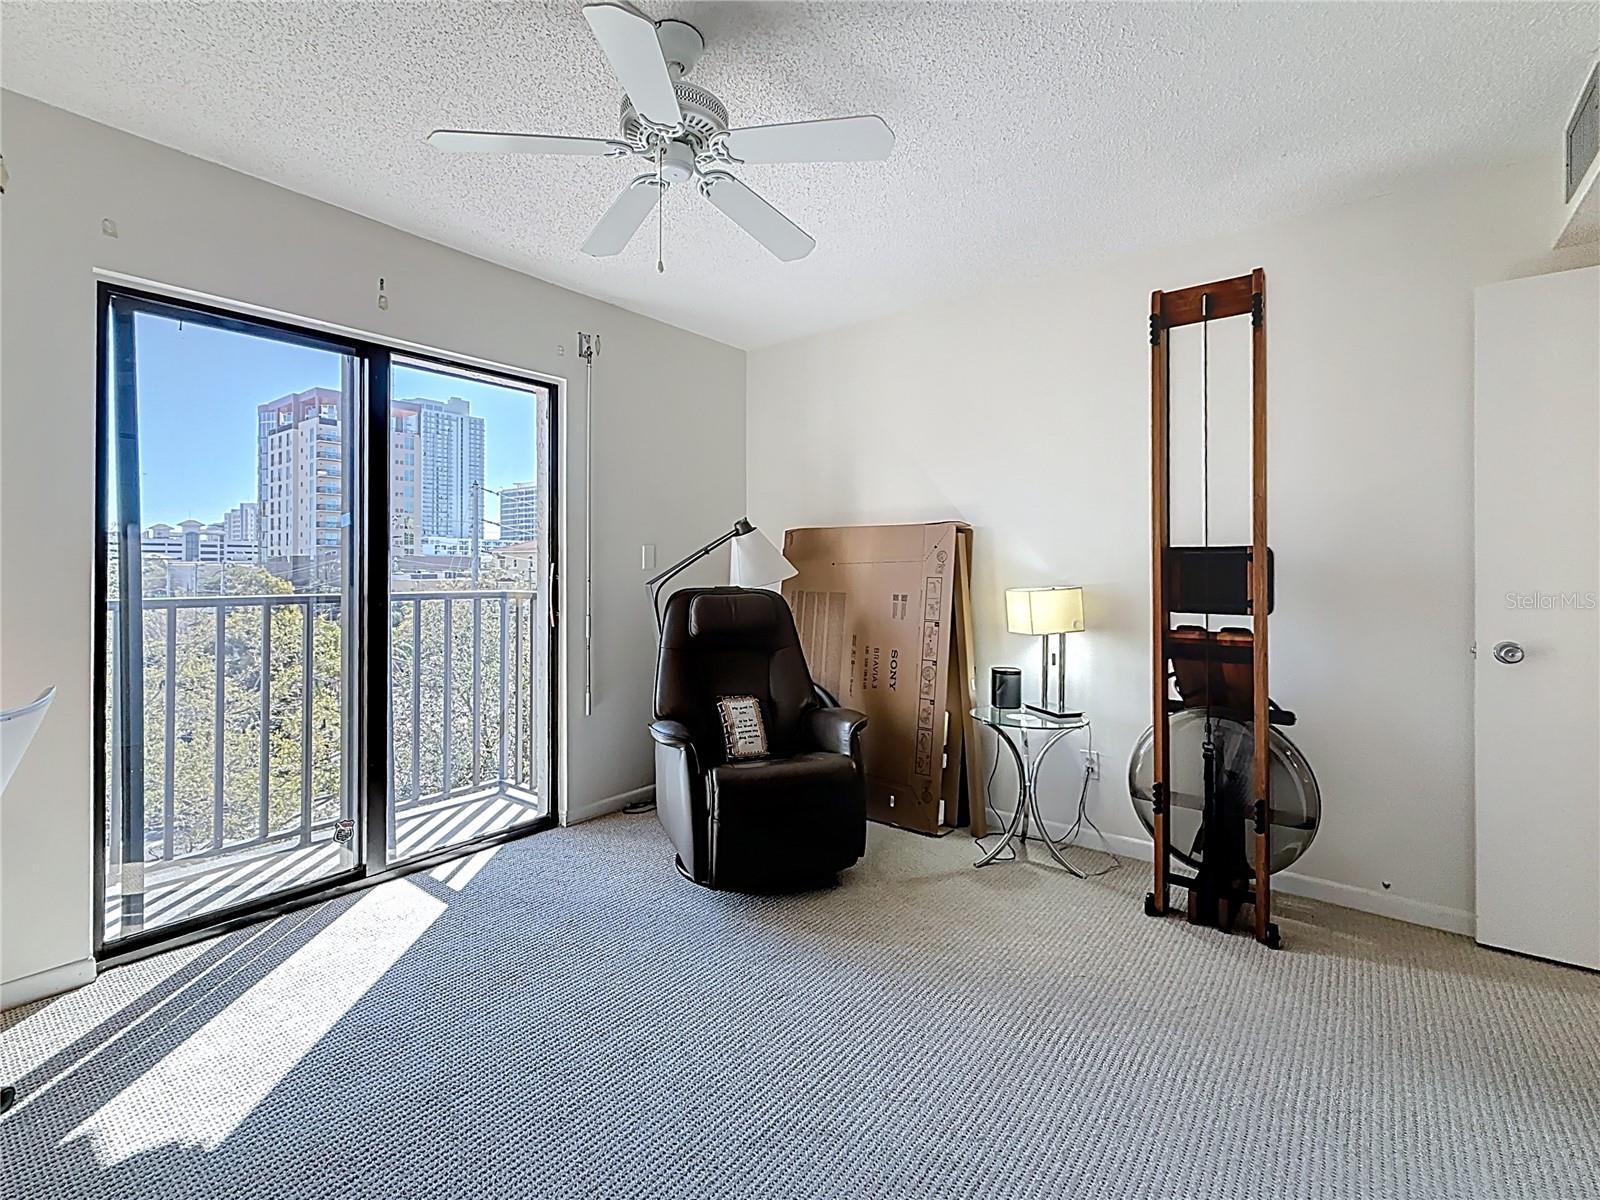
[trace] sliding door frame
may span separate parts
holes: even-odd
[[[519,375],[356,336],[337,334],[102,280],[96,289],[96,440],[93,674],[93,948],[101,967],[119,965],[425,869],[555,826],[559,822],[560,644],[559,599],[560,557],[558,463],[548,457],[539,467],[540,492],[545,495],[547,544],[542,585],[548,640],[541,696],[547,712],[544,817],[391,864],[387,847],[389,801],[393,785],[389,687],[390,407],[391,370],[394,358],[545,394],[536,421],[539,447],[554,455],[559,444],[560,382]],[[113,453],[112,418],[119,399],[111,334],[116,310],[168,317],[346,355],[360,364],[345,465],[350,484],[351,556],[345,567],[351,586],[351,634],[343,657],[349,693],[342,761],[357,818],[355,866],[258,900],[230,906],[107,942],[105,926],[110,748],[107,739],[109,558],[114,509],[108,488]],[[130,427],[137,437],[136,403]]]

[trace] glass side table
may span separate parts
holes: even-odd
[[[1038,805],[1037,778],[1041,763],[1050,749],[1070,733],[1090,728],[1090,723],[1086,716],[1059,718],[1026,709],[1006,710],[983,704],[972,710],[975,719],[995,730],[998,740],[1010,751],[1017,769],[1019,789],[1015,811],[1000,842],[976,864],[979,869],[994,862],[1007,848],[1020,841],[1022,852],[1014,851],[1015,857],[1024,857],[1030,822],[1037,825],[1038,835],[1057,862],[1078,879],[1087,877],[1067,859],[1059,845],[1050,837]],[[1031,747],[1029,733],[1041,735],[1042,741],[1035,750]]]

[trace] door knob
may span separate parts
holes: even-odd
[[[1519,643],[1512,641],[1502,641],[1495,644],[1492,650],[1493,658],[1502,664],[1513,665],[1522,661],[1525,656],[1525,651]]]

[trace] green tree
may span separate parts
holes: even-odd
[[[319,824],[341,816],[345,686],[342,604],[295,599],[288,582],[253,564],[204,568],[193,577],[203,603],[166,604],[175,577],[160,569],[144,572],[149,607],[143,612],[145,732],[145,825],[152,834],[152,857],[159,857],[166,817],[168,760],[171,755],[171,838],[174,857],[217,848],[215,789],[220,734],[222,795],[220,839],[222,847],[293,833],[302,826],[308,686],[311,818]],[[503,742],[509,779],[529,791],[538,715],[531,711],[537,635],[543,628],[523,582],[491,568],[481,576],[484,589],[513,588],[523,593],[502,605],[499,599],[452,598],[450,585],[430,587],[421,601],[400,600],[391,605],[391,715],[395,797],[398,805],[444,790],[444,661],[450,662],[451,791],[472,784],[474,683],[480,688],[479,782],[498,780]],[[311,661],[308,681],[305,637],[308,612],[311,620]],[[473,671],[474,609],[477,613],[478,671]],[[507,670],[508,704],[501,706],[501,671]],[[420,706],[413,706],[413,675],[419,671]],[[420,664],[412,625],[420,615]],[[417,772],[412,778],[412,739],[417,734]],[[450,610],[450,639],[445,638],[445,606]],[[221,718],[217,719],[220,653]],[[265,774],[263,770],[263,707],[265,711]]]

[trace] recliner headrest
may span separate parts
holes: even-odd
[[[778,615],[771,592],[714,593],[696,595],[691,601],[689,613],[689,633],[692,638],[722,640],[732,638],[751,638],[768,634],[776,627]]]

